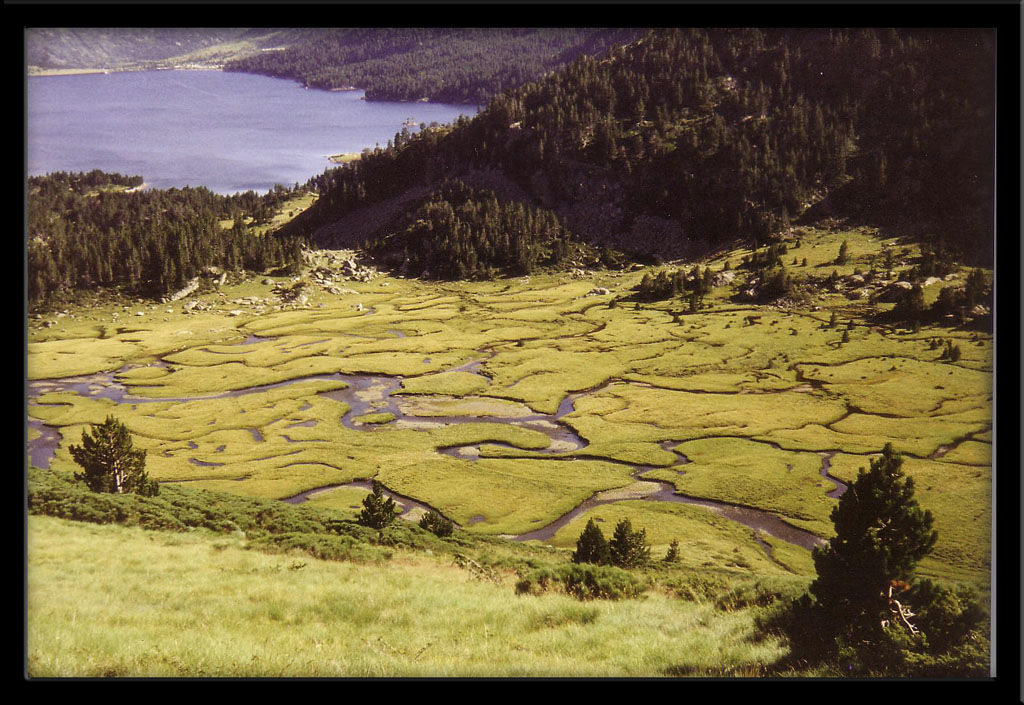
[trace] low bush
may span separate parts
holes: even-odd
[[[419,522],[420,527],[432,533],[440,538],[445,538],[451,535],[454,529],[453,522],[445,518],[436,512],[431,511],[424,515]]]
[[[336,513],[324,508],[296,506],[272,500],[250,498],[207,490],[200,490],[164,484],[158,497],[91,492],[83,482],[75,480],[71,473],[29,468],[27,508],[30,514],[41,514],[90,523],[135,525],[152,530],[182,531],[204,529],[220,533],[244,532],[254,547],[276,550],[301,550],[318,557],[334,560],[378,561],[390,556],[392,547],[414,550],[446,550],[446,543],[409,522],[398,522],[381,530],[375,530],[337,517]]]
[[[599,566],[591,564],[564,564],[539,568],[525,574],[516,584],[516,594],[525,594],[536,595],[555,590],[559,590],[580,600],[599,599],[607,599],[616,600],[637,597],[648,587],[643,579],[624,570],[610,566]]]
[[[349,536],[341,536],[296,532],[289,532],[281,534],[269,534],[252,541],[252,546],[262,550],[288,552],[293,551],[300,551],[322,560],[349,561],[367,563],[383,563],[392,557],[392,551],[387,548],[370,544]]]

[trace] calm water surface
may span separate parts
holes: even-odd
[[[386,145],[411,117],[415,122],[414,133],[420,123],[451,123],[461,114],[475,116],[476,106],[417,103],[383,103],[363,101],[363,91],[330,92],[304,89],[294,81],[219,71],[152,71],[27,78],[27,165],[30,176],[57,171],[89,171],[94,169],[140,176],[153,188],[205,186],[222,195],[251,189],[263,194],[277,183],[289,186],[306,180],[332,166],[327,156]]]

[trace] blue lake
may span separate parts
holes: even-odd
[[[421,103],[388,103],[363,101],[363,91],[330,92],[305,89],[294,81],[238,73],[178,70],[29,77],[27,84],[27,169],[29,176],[58,171],[81,172],[95,169],[140,176],[153,188],[204,186],[221,195],[250,190],[264,193],[278,183],[288,186],[303,182],[333,166],[328,156],[386,145],[410,117],[417,124],[408,131],[416,132],[420,123],[451,123],[461,114],[475,116],[476,106]]]

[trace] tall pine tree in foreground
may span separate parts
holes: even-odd
[[[811,592],[836,625],[843,625],[851,637],[865,636],[880,628],[889,613],[889,590],[892,583],[909,581],[919,560],[933,550],[938,534],[932,529],[933,518],[929,510],[922,510],[914,496],[914,482],[902,472],[903,457],[887,443],[880,457],[872,461],[868,472],[862,468],[855,483],[843,494],[831,515],[837,534],[825,548],[815,551],[814,558],[818,578],[811,586]]]
[[[947,587],[913,577],[916,564],[932,550],[938,537],[930,511],[921,508],[914,496],[914,482],[902,472],[903,457],[887,443],[880,457],[872,461],[868,470],[861,469],[854,484],[842,495],[831,516],[837,534],[826,547],[813,553],[818,578],[810,585],[810,592],[770,621],[789,636],[792,659],[804,664],[830,663],[845,675],[890,676],[983,676],[988,674],[989,652],[987,616],[970,588]]]
[[[149,479],[145,469],[146,450],[134,448],[130,433],[125,425],[109,415],[102,424],[94,424],[90,433],[83,431],[81,446],[70,446],[71,457],[85,470],[83,474],[75,474],[76,480],[84,480],[88,487],[95,492],[115,493],[119,494],[134,493],[150,496],[158,495],[159,487],[155,481]]]

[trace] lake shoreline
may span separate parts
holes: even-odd
[[[304,183],[329,169],[354,160],[364,150],[382,146],[401,132],[411,113],[407,104],[363,101],[361,91],[305,91],[292,80],[217,70],[193,70],[189,67],[176,70],[72,70],[47,72],[64,78],[44,81],[44,76],[28,76],[28,174],[101,171],[142,175],[151,190],[203,186],[223,196],[250,191],[264,193],[278,184]],[[461,115],[474,112],[460,105],[435,104],[420,107],[414,112],[420,123],[452,123]],[[296,110],[303,114],[303,129],[295,130]]]

